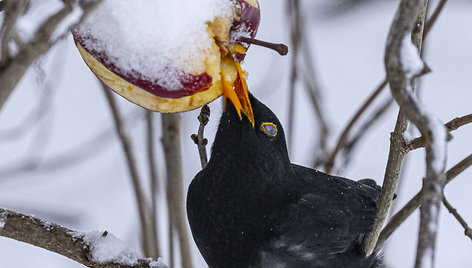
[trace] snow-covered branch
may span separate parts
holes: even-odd
[[[407,117],[403,109],[400,109],[394,129],[390,139],[390,147],[387,164],[385,172],[384,179],[378,202],[378,210],[373,229],[364,240],[364,251],[367,257],[373,253],[375,247],[392,202],[398,180],[403,159],[406,154],[402,149],[404,145],[403,135],[407,127],[408,122]],[[410,41],[410,34],[418,51],[421,51],[422,45],[422,41],[425,33],[423,28],[426,15],[428,1],[424,0],[423,5],[417,13],[408,15],[415,16],[409,19],[415,21],[415,27],[413,32],[413,23],[408,33],[403,36],[399,36],[393,37],[389,34],[388,45],[393,38],[402,38],[394,41],[402,42],[404,39],[408,39],[411,48],[416,49]],[[410,94],[413,94],[415,79],[420,75],[426,73],[427,68],[422,68],[421,72],[416,73],[407,79]],[[386,80],[384,81],[390,82],[387,69]],[[421,67],[424,66],[420,60]],[[395,23],[395,20],[392,27]]]
[[[89,267],[96,268],[164,268],[168,266],[159,261],[155,261],[138,257],[136,253],[128,249],[122,241],[107,232],[96,232],[82,233],[71,230],[53,223],[47,222],[35,217],[0,208],[0,236],[11,238],[23,242],[57,253]]]
[[[434,267],[434,256],[440,204],[442,199],[442,189],[445,183],[446,142],[447,138],[446,128],[428,111],[413,92],[415,78],[424,72],[425,66],[419,56],[417,48],[412,44],[411,34],[417,23],[417,18],[427,2],[423,0],[402,0],[389,33],[385,57],[386,71],[392,94],[409,120],[414,123],[422,134],[425,140],[427,170],[421,197],[421,215],[416,262],[415,267]]]
[[[460,127],[465,125],[468,124],[472,123],[472,114],[469,114],[464,116],[455,118],[447,123],[446,122],[445,126],[449,132],[456,130]],[[408,152],[425,146],[425,142],[424,137],[419,137],[414,139],[410,142],[405,144],[405,146],[404,150]]]

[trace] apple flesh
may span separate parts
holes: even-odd
[[[225,19],[217,18],[213,22],[208,22],[207,33],[214,38],[214,42],[211,46],[209,55],[205,61],[205,70],[200,73],[189,73],[172,66],[165,67],[170,72],[178,75],[181,87],[168,89],[163,81],[146,79],[137,71],[126,73],[121,72],[114,62],[104,53],[100,53],[86,46],[85,41],[95,38],[89,35],[81,35],[77,32],[73,31],[74,40],[83,59],[96,76],[104,83],[120,95],[134,103],[148,109],[165,113],[192,110],[210,102],[224,93],[226,84],[226,91],[228,86],[245,79],[238,63],[243,60],[247,49],[249,45],[238,41],[238,36],[243,36],[253,38],[256,34],[260,19],[260,9],[256,0],[238,0],[235,7],[236,13],[232,18]]]

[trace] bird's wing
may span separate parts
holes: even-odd
[[[297,183],[301,185],[297,188],[302,189],[296,196],[293,202],[287,205],[284,211],[276,221],[273,231],[274,238],[272,242],[272,246],[301,258],[316,258],[316,256],[334,256],[339,253],[352,251],[362,240],[365,234],[372,229],[376,212],[376,202],[378,195],[378,190],[364,184],[343,178],[333,176],[311,169],[294,165]]]

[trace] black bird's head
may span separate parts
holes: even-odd
[[[257,164],[271,168],[281,168],[291,166],[287,150],[283,127],[274,113],[266,106],[249,93],[249,98],[253,109],[255,126],[244,116],[240,119],[239,115],[231,102],[227,102],[218,129],[212,149],[212,159],[217,159],[226,158],[229,154],[235,161],[239,161],[246,165],[248,161],[252,164]]]

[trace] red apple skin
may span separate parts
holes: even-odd
[[[249,37],[253,39],[256,35],[260,22],[261,15],[259,7],[255,7],[244,0],[238,0],[241,7],[241,17],[239,22],[233,22],[233,28],[232,32],[240,32],[245,31],[249,33]],[[241,62],[245,59],[245,54],[237,53],[234,56],[237,61]],[[238,44],[244,45],[247,49],[249,46],[249,44],[240,42],[236,40]]]
[[[156,96],[167,98],[178,98],[192,95],[207,89],[212,85],[212,78],[208,74],[192,75],[176,69],[172,71],[181,73],[180,81],[182,85],[182,88],[175,90],[169,90],[164,87],[160,86],[159,81],[153,82],[142,78],[142,76],[137,72],[125,74],[118,69],[111,61],[107,60],[107,56],[102,52],[95,51],[84,45],[86,43],[84,38],[91,38],[89,37],[82,37],[73,32],[74,40],[82,45],[86,51],[92,55],[102,64],[111,71],[128,82],[141,88]]]
[[[102,52],[95,51],[86,46],[85,40],[93,37],[87,36],[81,36],[74,32],[72,32],[75,42],[80,44],[85,50],[95,58],[109,70],[126,81],[141,88],[146,91],[158,97],[175,99],[193,95],[206,90],[212,86],[212,77],[205,73],[197,75],[192,75],[172,67],[167,67],[171,70],[181,74],[180,80],[182,88],[170,90],[160,85],[159,81],[150,81],[143,78],[138,72],[134,72],[127,74],[122,73],[108,58],[106,54]],[[260,20],[260,9],[248,3],[244,0],[237,0],[241,6],[241,20],[232,24],[232,32],[244,30],[249,32],[252,39],[256,35]],[[244,59],[245,54],[236,53],[233,57],[240,62]],[[247,49],[249,44],[237,42],[239,44],[244,45]]]

